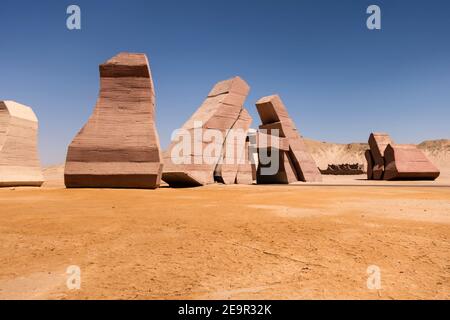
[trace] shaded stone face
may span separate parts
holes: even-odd
[[[41,186],[44,182],[39,160],[37,147],[38,125],[38,119],[31,108],[12,101],[0,101],[0,187],[15,186]]]
[[[371,133],[370,137],[368,142],[370,147],[375,164],[377,164],[384,165],[384,161],[383,159],[385,150],[388,145],[393,143],[392,139],[390,137],[387,133]]]
[[[262,124],[259,128],[262,134],[274,135],[275,133],[279,135],[278,145],[279,161],[279,171],[273,175],[264,175],[261,170],[265,164],[260,164],[258,169],[257,178],[258,183],[292,183],[297,181],[314,182],[320,182],[322,178],[318,168],[314,160],[308,151],[302,138],[296,128],[294,123],[290,117],[285,106],[278,95],[274,95],[261,98],[256,104],[256,107],[262,122]],[[260,150],[270,149],[274,152],[273,147],[260,144]]]
[[[384,152],[387,146],[393,143],[392,139],[390,137],[387,133],[371,133],[368,143],[369,143],[371,158],[372,162],[371,167],[372,168],[367,170],[371,172],[371,179],[376,180],[382,180],[383,178],[385,163],[384,156]],[[369,160],[368,165],[369,167]]]
[[[65,170],[65,183],[67,187],[142,188],[159,188],[162,171],[162,158],[159,139],[155,124],[155,96],[154,87],[146,54],[120,53],[100,66],[100,93],[93,113],[85,125],[73,140],[68,149]]]
[[[372,180],[373,178],[373,172],[374,162],[371,153],[370,149],[365,151],[365,156],[367,163],[366,168],[367,174],[367,178],[368,180]]]
[[[385,164],[384,180],[434,180],[438,178],[440,174],[440,172],[438,168],[432,164],[425,154],[414,145],[393,145],[389,144],[386,148],[384,154]]]
[[[252,118],[243,106],[250,89],[247,83],[239,77],[217,83],[212,89],[203,103],[183,126],[175,136],[169,148],[164,154],[164,165],[163,180],[172,186],[177,187],[202,186],[219,181],[226,184],[232,184],[241,181],[246,181],[242,176],[236,181],[242,156],[245,152],[247,133],[252,122]],[[182,140],[190,146],[189,150],[178,151]],[[217,134],[221,139],[207,137],[212,133]],[[216,151],[210,153],[211,148]]]

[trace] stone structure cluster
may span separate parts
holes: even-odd
[[[372,133],[369,138],[369,142],[370,150],[365,151],[365,155],[367,162],[367,176],[368,180],[434,180],[438,178],[440,174],[439,170],[426,156],[423,152],[414,145],[402,145],[394,143],[388,134],[384,133]]]
[[[211,90],[202,104],[177,133],[166,152],[162,153],[155,121],[155,91],[148,59],[145,54],[133,53],[121,53],[100,65],[100,92],[93,113],[68,147],[64,176],[66,188],[159,188],[162,179],[172,187],[202,186],[217,182],[229,184],[288,184],[300,181],[321,182],[321,173],[303,140],[280,97],[276,95],[264,97],[257,101],[256,108],[262,123],[257,130],[250,129],[252,118],[244,106],[251,87],[242,79],[237,77],[219,82]],[[0,101],[0,186],[41,186],[44,181],[39,162],[37,147],[38,121],[32,109],[12,101]],[[375,133],[369,137],[370,150],[366,151],[368,179],[380,180],[413,179],[437,179],[439,171],[418,148],[412,145],[396,145],[387,134]],[[361,164],[330,165],[324,174],[360,174],[363,169]]]

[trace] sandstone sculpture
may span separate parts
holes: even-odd
[[[369,142],[370,150],[366,150],[367,170],[368,179],[381,180],[435,180],[440,174],[439,170],[433,165],[423,152],[414,145],[402,145],[394,144],[388,134],[384,133],[372,133],[369,138]]]
[[[44,180],[41,169],[40,164],[37,147],[38,125],[38,119],[31,108],[12,101],[0,101],[0,187],[15,186],[41,186]]]
[[[278,152],[279,169],[277,173],[271,175],[263,174],[262,170],[271,166],[271,163],[267,163],[261,159],[258,166],[257,181],[262,184],[273,183],[292,183],[298,181],[313,182],[317,182],[322,180],[319,170],[314,160],[308,151],[302,138],[296,128],[295,124],[289,116],[286,108],[278,95],[275,95],[262,98],[256,103],[257,110],[261,119],[262,124],[259,128],[262,134],[279,136],[280,138],[277,144],[270,143],[267,145],[261,144],[265,139],[260,139],[258,147],[260,157],[265,154],[270,157],[274,152]],[[278,149],[272,146],[278,144]]]
[[[371,159],[370,160],[374,162],[370,164],[371,169],[366,170],[371,173],[371,179],[376,180],[382,180],[384,171],[385,164],[384,157],[384,152],[387,146],[393,143],[392,139],[390,137],[387,133],[372,133],[369,138],[368,144],[369,143]],[[369,166],[369,159],[368,161],[368,168]]]
[[[238,77],[216,83],[204,102],[178,132],[169,148],[164,154],[164,165],[163,180],[171,186],[178,187],[200,186],[210,184],[218,181],[227,184],[235,183],[239,168],[239,163],[245,150],[247,133],[253,120],[243,106],[250,89],[247,83]],[[179,151],[181,141],[189,141],[190,150]]]
[[[120,53],[100,66],[100,91],[98,100],[93,113],[86,124],[76,136],[68,148],[65,170],[65,183],[67,187],[144,188],[159,188],[162,171],[162,156],[160,150],[159,139],[155,124],[155,93],[150,68],[145,54],[129,53]]]
[[[384,180],[434,180],[438,178],[440,174],[439,169],[433,165],[423,152],[414,145],[393,145],[389,144],[386,148],[384,153],[385,167]]]

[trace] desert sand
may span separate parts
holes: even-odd
[[[124,190],[81,190],[21,188],[0,190],[1,211],[0,216],[0,299],[286,299],[450,299],[450,187],[384,187],[370,186],[363,188],[355,186],[233,186],[213,185],[194,189]],[[66,286],[67,276],[64,272],[72,264],[81,268],[81,290],[69,291]],[[381,268],[382,290],[368,290],[366,270],[371,264]]]
[[[440,142],[430,142],[427,152],[441,162],[442,176],[436,181],[394,182],[365,180],[365,176],[324,176],[324,182],[261,186],[219,185],[182,189],[161,188],[156,190],[63,189],[63,166],[44,169],[46,181],[43,188],[0,188],[0,299],[450,299],[450,182],[447,167],[443,166],[447,152]],[[79,266],[81,271],[81,290],[68,290],[66,269],[72,265]],[[381,273],[381,290],[370,290],[367,286],[367,268],[372,265],[379,266]],[[319,151],[329,155],[335,150],[344,150],[348,147],[314,142],[322,147],[311,152],[317,157]],[[336,159],[353,159],[354,154],[342,152]]]

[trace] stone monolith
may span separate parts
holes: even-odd
[[[29,186],[41,186],[44,181],[41,169],[38,153],[38,120],[35,114],[31,108],[13,101],[0,101],[0,187]]]
[[[100,91],[96,106],[88,121],[71,143],[68,149],[65,170],[65,183],[68,188],[88,187],[111,188],[146,188],[153,189],[159,187],[162,173],[162,159],[158,134],[155,124],[155,95],[154,86],[148,61],[145,54],[131,53],[120,53],[100,66]]]

